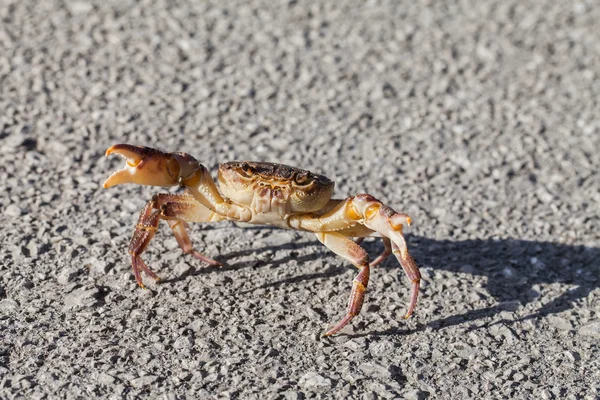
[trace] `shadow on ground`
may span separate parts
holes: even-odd
[[[512,239],[492,240],[441,241],[420,237],[409,238],[412,253],[419,262],[432,268],[487,276],[486,290],[497,300],[498,304],[484,309],[471,310],[465,313],[434,321],[429,324],[434,330],[492,316],[502,311],[514,309],[520,304],[525,305],[537,299],[540,295],[534,287],[539,284],[563,283],[575,286],[539,309],[517,321],[534,319],[561,312],[573,308],[575,302],[587,297],[591,291],[600,286],[598,278],[600,274],[600,266],[597,261],[600,256],[600,249],[583,246],[574,246],[549,242],[542,242]],[[390,267],[389,263],[384,267]]]
[[[432,321],[418,329],[428,327],[439,329],[496,315],[502,311],[510,311],[534,301],[540,295],[535,288],[536,284],[564,283],[575,286],[538,310],[518,321],[537,318],[561,312],[573,307],[573,303],[588,296],[591,291],[600,286],[599,278],[600,274],[600,249],[582,246],[572,246],[558,243],[508,239],[483,239],[459,241],[439,240],[407,235],[410,252],[420,266],[440,270],[487,276],[486,290],[498,301],[496,305]],[[294,250],[307,246],[316,247],[322,246],[317,240],[258,248],[252,248],[223,255],[221,259],[226,265],[222,267],[199,268],[170,281],[184,280],[190,275],[198,275],[220,271],[252,267],[257,268],[271,265],[282,265],[292,260],[302,263],[315,260],[327,253],[326,249],[305,255],[299,255]],[[267,283],[248,290],[250,292],[256,289],[274,287],[310,280],[330,277],[344,273],[347,267],[340,259],[340,264],[318,273],[306,274]],[[267,250],[272,252],[287,251],[288,255],[274,261],[228,262],[237,258],[260,253]],[[364,241],[362,245],[372,257],[382,250],[381,241]],[[400,266],[392,255],[378,267],[388,270],[397,269],[399,274],[403,274]],[[406,334],[410,331],[397,329],[374,334],[378,335]]]

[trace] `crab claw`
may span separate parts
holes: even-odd
[[[107,149],[105,156],[116,153],[127,159],[125,167],[114,172],[103,184],[104,188],[108,188],[119,184],[128,183],[134,183],[143,185],[160,186],[173,186],[179,183],[181,168],[180,161],[181,155],[173,153],[165,153],[159,150],[147,147],[124,144],[118,144]]]

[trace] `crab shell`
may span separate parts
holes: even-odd
[[[281,216],[289,215],[293,213],[306,213],[320,211],[330,201],[334,188],[334,182],[322,175],[285,165],[265,162],[234,161],[220,164],[218,175],[219,188],[225,197],[238,204],[250,207],[256,214],[274,212]]]

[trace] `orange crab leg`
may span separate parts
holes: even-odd
[[[342,201],[332,200],[333,206],[329,211],[320,216],[312,216],[302,215],[289,217],[290,227],[314,232],[335,233],[345,236],[367,236],[378,233],[384,238],[385,251],[375,259],[371,266],[377,265],[385,259],[391,252],[395,255],[411,283],[411,290],[410,301],[405,318],[409,318],[415,308],[418,297],[421,276],[418,268],[408,251],[402,231],[404,225],[410,225],[411,219],[405,214],[397,213],[369,194],[361,194]],[[353,285],[353,297],[355,291]],[[364,291],[360,295],[364,297]],[[348,321],[352,318],[347,316]]]
[[[378,265],[382,262],[391,254],[392,254],[392,245],[390,239],[386,237],[382,237],[382,240],[384,244],[384,250],[375,260],[370,263],[370,267],[373,267]],[[356,242],[359,243],[361,242]]]
[[[409,318],[412,314],[415,308],[417,301],[419,292],[421,275],[416,263],[406,248],[407,247],[400,248],[394,243],[392,243],[392,249],[394,254],[399,261],[404,270],[405,273],[411,282],[412,287],[409,307],[405,316],[405,319]]]
[[[351,199],[348,210],[348,214],[352,217],[360,219],[360,223],[370,229],[390,239],[392,246],[392,250],[410,281],[412,287],[409,306],[405,318],[409,318],[415,308],[419,292],[421,276],[418,267],[408,251],[402,231],[404,225],[410,225],[411,221],[410,217],[406,214],[398,213],[372,196],[367,194],[360,194]]]
[[[188,225],[185,221],[177,220],[167,220],[167,222],[170,226],[179,245],[185,254],[189,254],[203,262],[215,266],[222,266],[222,264],[210,258],[195,250],[194,249],[190,238],[187,232]]]
[[[193,256],[208,264],[218,266],[220,263],[207,257],[193,249],[192,243],[186,230],[187,225],[184,221],[206,222],[222,218],[196,202],[192,196],[185,194],[181,195],[173,194],[158,194],[144,206],[129,245],[129,253],[132,258],[132,264],[134,275],[139,286],[143,288],[144,286],[141,276],[141,271],[145,272],[156,281],[161,280],[143,261],[140,256],[146,248],[156,232],[161,219],[166,219],[173,231],[175,238],[184,252]]]
[[[389,207],[384,205],[378,200],[367,194],[354,196],[352,203],[352,208],[362,219],[362,224],[390,239],[392,244],[392,250],[410,281],[412,286],[409,305],[405,319],[410,317],[414,310],[417,302],[420,285],[421,276],[418,267],[409,252],[402,231],[404,225],[410,225],[411,221],[409,216],[401,213],[397,213]]]
[[[339,323],[325,333],[324,336],[333,335],[345,327],[355,316],[359,314],[363,304],[365,294],[368,284],[370,273],[369,257],[365,250],[353,241],[339,233],[330,232],[328,233],[317,233],[316,235],[319,241],[320,241],[331,250],[338,255],[354,264],[360,271],[353,281],[353,284],[346,315]]]

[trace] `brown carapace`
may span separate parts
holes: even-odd
[[[185,194],[157,194],[143,208],[129,246],[133,269],[137,283],[143,288],[141,270],[157,281],[159,277],[142,261],[141,256],[157,230],[160,220],[166,220],[183,251],[211,265],[222,265],[195,250],[187,233],[187,222],[212,222],[228,220],[314,232],[319,241],[335,253],[355,265],[360,270],[353,282],[349,304],[345,317],[323,335],[327,336],[337,333],[360,312],[369,280],[370,268],[377,265],[393,253],[413,285],[406,319],[411,315],[416,305],[420,282],[419,269],[408,251],[402,231],[404,225],[410,225],[411,220],[406,214],[398,213],[366,193],[339,200],[331,199],[334,183],[325,176],[281,164],[261,162],[237,161],[220,164],[218,176],[218,188],[207,169],[187,153],[166,153],[152,148],[122,144],[109,147],[105,155],[116,153],[126,158],[126,166],[112,174],[104,184],[105,188],[124,183],[160,186],[178,186],[186,188]],[[359,245],[360,237],[381,236],[386,249],[371,263],[365,250]]]

